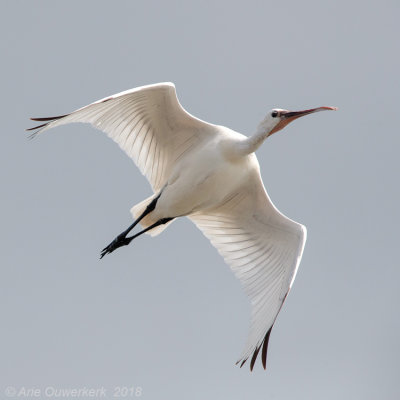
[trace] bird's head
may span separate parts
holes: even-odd
[[[300,117],[313,113],[321,111],[330,110],[337,110],[337,107],[320,107],[316,108],[299,111],[291,111],[283,109],[276,108],[269,111],[263,121],[259,125],[258,130],[264,132],[268,133],[268,137],[269,136],[276,132],[283,129],[287,125],[291,122]]]

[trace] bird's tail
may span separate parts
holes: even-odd
[[[135,219],[139,218],[156,195],[156,193],[148,198],[137,204],[131,208],[131,213]],[[141,220],[140,224],[144,229],[153,224],[157,222],[152,216],[152,212],[151,212]],[[165,224],[160,225],[150,230],[146,233],[152,236],[156,236],[162,232],[173,220]]]

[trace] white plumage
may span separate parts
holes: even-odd
[[[64,116],[47,118],[36,118],[32,120],[45,121],[32,136],[56,126],[74,122],[86,122],[107,133],[132,159],[151,184],[155,194],[132,208],[132,213],[149,234],[159,234],[175,217],[188,216],[214,245],[241,282],[252,304],[252,317],[250,333],[244,350],[238,362],[242,366],[247,359],[251,358],[250,366],[252,370],[258,354],[262,348],[262,361],[265,369],[268,342],[271,329],[294,280],[302,254],[306,237],[306,228],[282,215],[271,202],[262,183],[258,162],[254,152],[267,137],[298,117],[314,112],[335,108],[325,107],[296,112],[275,109],[268,113],[252,137],[247,137],[224,127],[207,123],[192,116],[182,108],[177,98],[174,85],[169,82],[136,88],[103,99]],[[133,239],[125,237],[134,225],[103,250],[102,256],[129,242]]]

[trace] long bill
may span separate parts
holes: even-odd
[[[280,112],[279,116],[281,120],[269,134],[268,136],[269,136],[278,131],[282,129],[286,126],[291,122],[303,116],[311,114],[316,112],[328,110],[337,110],[337,107],[330,107],[325,106],[321,107],[298,111],[288,111],[284,110]]]

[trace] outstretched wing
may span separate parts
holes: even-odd
[[[38,129],[32,136],[51,128],[74,122],[90,123],[95,127],[107,133],[133,160],[142,172],[148,179],[154,191],[159,191],[165,184],[175,163],[178,159],[192,150],[203,141],[208,139],[217,132],[216,127],[192,116],[183,109],[176,96],[175,86],[171,83],[162,83],[135,88],[100,100],[66,115],[46,118],[32,118],[32,120],[46,122],[30,130]]]
[[[190,218],[218,250],[241,283],[252,304],[252,316],[250,332],[245,349],[238,362],[242,366],[251,356],[250,367],[251,371],[261,348],[262,362],[265,370],[266,364],[268,342],[272,327],[294,280],[301,258],[306,238],[306,231],[305,227],[287,218],[276,209],[268,197],[259,174],[255,174],[254,179],[246,183],[244,187],[234,194],[219,208],[209,212],[191,215]]]

